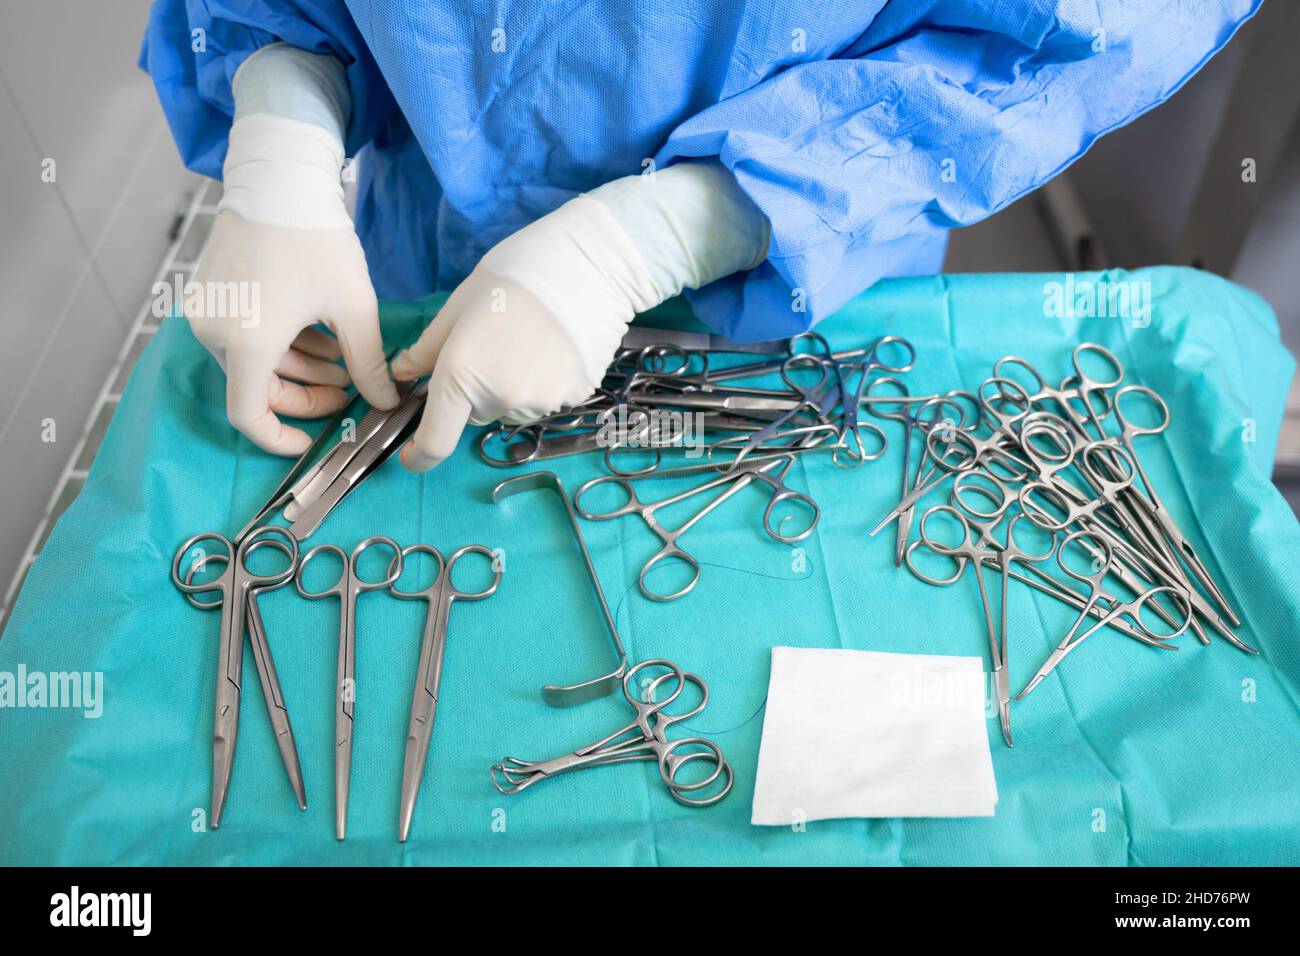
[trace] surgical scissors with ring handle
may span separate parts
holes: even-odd
[[[202,533],[185,541],[175,553],[171,568],[172,583],[188,597],[215,592],[221,595],[220,635],[216,669],[216,691],[214,700],[212,793],[209,822],[213,829],[218,828],[228,795],[238,734],[242,684],[243,648],[250,594],[256,589],[280,586],[292,576],[298,556],[298,542],[284,527],[264,525],[249,530],[236,546],[223,535],[213,532]],[[289,562],[285,568],[269,574],[258,574],[249,569],[247,559],[258,541],[273,540],[278,537]],[[194,561],[206,562],[213,557],[200,547],[198,558],[192,559],[188,579],[181,576],[180,565],[188,553],[205,541],[216,544],[225,566],[217,578],[200,582],[193,582]],[[264,646],[255,659],[270,664],[269,646]],[[262,680],[269,681],[269,672]]]
[[[273,590],[286,584],[290,579],[286,578],[279,583],[250,588],[247,601],[247,627],[265,703],[279,753],[297,804],[302,811],[306,809],[305,784],[287,707],[274,663],[257,599],[260,591]],[[191,564],[184,578],[186,586],[194,583],[193,578],[209,563],[228,564],[228,555],[218,553],[199,557]],[[249,556],[264,547],[272,547],[293,562],[293,553],[289,546],[277,537],[264,537],[253,542],[247,552]],[[186,590],[185,597],[193,607],[204,610],[221,608],[222,599],[219,594],[214,600],[204,601],[198,596],[204,592]]]
[[[1194,611],[1183,590],[1161,584],[1144,591],[1133,601],[1121,601],[1103,588],[1104,580],[1113,570],[1114,553],[1109,541],[1088,528],[1070,532],[1062,541],[1057,554],[1057,563],[1067,575],[1088,586],[1085,606],[1065,636],[1015,700],[1021,700],[1043,681],[1074,648],[1105,625],[1117,620],[1124,620],[1140,632],[1146,633],[1157,646],[1181,635],[1188,627]],[[1142,619],[1142,609],[1152,605],[1155,596],[1167,592],[1184,613],[1181,621],[1170,633],[1162,634],[1152,631]],[[1098,559],[1089,547],[1090,568],[1086,573],[1073,567],[1065,556],[1070,545],[1084,538],[1090,538],[1103,554]],[[1080,632],[1081,625],[1088,620],[1090,610],[1100,602],[1105,605],[1103,616],[1086,630]]]
[[[354,708],[356,696],[355,660],[356,642],[356,602],[361,593],[389,588],[400,577],[403,566],[401,546],[389,536],[377,535],[365,539],[356,545],[350,555],[337,546],[328,544],[318,546],[303,555],[293,576],[298,591],[306,599],[317,600],[335,597],[339,599],[339,630],[336,678],[335,736],[335,790],[336,838],[343,841],[346,835],[354,732]],[[338,556],[342,564],[339,576],[332,585],[317,591],[309,590],[304,582],[305,571],[314,559],[326,552]],[[387,547],[393,554],[385,577],[376,581],[367,581],[360,577],[359,566],[362,557],[371,547]]]
[[[413,554],[424,554],[435,560],[436,573],[428,584],[416,590],[406,591],[399,588],[396,577],[389,586],[389,592],[399,599],[424,601],[427,606],[406,737],[399,811],[398,840],[404,843],[409,834],[419,789],[424,775],[435,718],[447,642],[451,607],[456,601],[479,601],[491,596],[498,589],[502,575],[495,553],[484,546],[473,544],[462,547],[446,558],[432,545],[416,544],[403,549],[393,560],[399,575]],[[469,553],[486,557],[491,563],[493,574],[490,584],[481,590],[463,590],[455,585],[453,577],[455,567]]]
[[[642,567],[638,575],[638,586],[644,596],[657,602],[668,602],[682,597],[694,589],[701,576],[701,567],[694,557],[679,546],[678,540],[707,515],[750,483],[759,481],[769,486],[773,494],[763,514],[763,528],[772,539],[791,545],[808,537],[816,527],[820,516],[819,507],[811,497],[786,485],[785,477],[794,461],[794,455],[785,455],[764,463],[735,467],[690,489],[653,502],[643,502],[637,496],[634,482],[663,476],[654,474],[638,479],[612,475],[599,476],[583,484],[575,493],[573,503],[575,510],[588,520],[610,520],[636,513],[660,539],[661,547]],[[647,582],[648,573],[668,561],[676,561],[686,565],[691,571],[690,581],[673,592],[662,594],[652,591]],[[656,519],[659,511],[715,489],[720,491],[676,528],[667,528]],[[776,507],[786,502],[795,502],[812,512],[805,528],[793,535],[783,534],[773,520]],[[582,506],[582,498],[592,490],[606,485],[617,487],[627,495],[627,502],[606,512],[594,512]]]
[[[908,340],[889,334],[876,341],[861,361],[837,361],[832,357],[828,359],[835,371],[839,381],[841,401],[841,441],[845,440],[851,434],[856,437],[860,406],[872,372],[882,371],[892,374],[902,374],[911,370],[915,363],[915,348]],[[892,364],[883,357],[883,351],[892,347],[899,349],[905,354],[906,360]],[[859,375],[856,389],[850,389],[846,370],[857,370]]]
[[[709,697],[707,684],[696,675],[686,672],[667,659],[646,660],[630,668],[621,683],[624,696],[637,714],[632,721],[612,733],[573,752],[550,760],[533,762],[506,757],[489,770],[493,784],[502,794],[512,794],[557,774],[586,767],[645,760],[656,760],[660,778],[673,798],[685,806],[708,807],[724,799],[733,787],[734,774],[717,744],[703,736],[668,740],[667,732],[672,725],[694,717],[706,708]],[[700,702],[682,713],[670,714],[667,710],[680,696],[688,683],[699,690]],[[713,769],[700,779],[688,782],[680,778],[684,767],[700,762]],[[667,671],[640,684],[640,695],[633,692],[633,679],[652,669]],[[660,689],[671,680],[673,687],[666,696],[660,697]]]

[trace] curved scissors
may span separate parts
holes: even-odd
[[[405,564],[412,554],[424,553],[436,561],[436,573],[428,585],[413,591],[400,590],[396,578],[389,586],[390,593],[400,599],[425,601],[427,607],[406,738],[399,815],[398,839],[401,843],[407,839],[420,786],[424,773],[434,723],[447,640],[451,605],[457,601],[479,601],[491,596],[498,589],[502,575],[494,553],[482,545],[465,545],[446,559],[431,545],[415,544],[400,551],[401,564]],[[485,555],[492,563],[493,575],[490,585],[479,591],[467,591],[457,588],[452,580],[455,566],[466,554]]]
[[[185,541],[174,555],[171,570],[172,583],[187,596],[214,592],[220,594],[220,635],[217,659],[213,733],[213,769],[210,826],[218,829],[228,794],[238,733],[242,681],[243,649],[250,595],[254,589],[280,586],[291,576],[298,553],[298,542],[284,527],[264,525],[251,530],[237,546],[223,535],[213,532],[199,534]],[[258,540],[274,540],[278,535],[290,560],[286,568],[270,574],[256,574],[247,567],[247,558]],[[182,560],[202,542],[214,543],[225,566],[218,578],[208,581],[193,583],[194,563],[210,561],[214,557],[201,547],[192,559],[189,574],[183,579],[180,570]],[[266,646],[266,661],[271,660]]]
[[[341,841],[346,835],[354,731],[356,615],[356,601],[361,593],[387,588],[400,576],[403,565],[401,548],[392,538],[378,535],[367,538],[356,545],[350,556],[337,546],[328,544],[317,546],[303,556],[294,575],[295,584],[302,597],[314,600],[335,597],[339,598],[339,633],[336,678],[335,742],[335,780],[336,837]],[[304,583],[305,570],[316,557],[326,553],[337,555],[343,563],[339,575],[333,584],[318,591],[308,590]],[[393,554],[386,577],[377,581],[367,581],[360,577],[359,564],[363,554],[374,546],[387,547]]]
[[[287,577],[279,583],[249,588],[247,603],[247,627],[265,703],[281,759],[299,808],[306,810],[305,785],[292,728],[257,600],[258,594],[264,590],[272,590],[289,582]],[[248,556],[263,547],[271,547],[285,555],[292,566],[294,556],[290,547],[278,538],[267,536],[254,541],[247,551]],[[192,563],[184,578],[185,585],[194,584],[193,577],[209,563],[228,564],[228,555],[219,553],[198,558]],[[201,600],[198,591],[185,591],[185,597],[194,608],[206,610],[220,608],[223,602],[222,597],[207,601]]]
[[[686,806],[703,807],[717,803],[729,793],[734,783],[733,771],[715,742],[699,736],[669,740],[666,732],[673,725],[702,713],[708,702],[708,685],[696,675],[683,671],[670,661],[659,659],[642,662],[629,669],[622,682],[623,694],[637,716],[618,730],[574,752],[547,761],[531,762],[507,757],[490,769],[493,783],[502,794],[515,793],[556,774],[586,767],[653,759],[658,765],[660,778],[673,798]],[[670,715],[667,710],[680,696],[689,682],[700,692],[700,702],[685,712]],[[700,761],[713,770],[700,779],[689,783],[680,779],[682,768]],[[633,692],[633,679],[650,668],[667,670],[664,674],[642,681],[640,695]],[[672,681],[672,691],[661,697],[660,688]],[[704,796],[693,795],[708,790]]]

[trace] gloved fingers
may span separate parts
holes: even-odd
[[[323,384],[311,384],[305,385],[276,376],[272,380],[272,385],[269,397],[269,406],[273,412],[297,418],[319,418],[335,413],[348,402],[348,396],[344,389]]]
[[[338,340],[327,332],[315,326],[311,326],[302,330],[293,343],[293,347],[304,353],[332,362],[338,360],[343,356]]]
[[[399,381],[411,380],[433,372],[444,344],[456,325],[460,295],[464,287],[463,283],[452,294],[439,312],[424,330],[418,340],[395,357],[391,364],[392,375]]]
[[[336,321],[328,322],[337,337],[347,369],[359,392],[375,407],[387,410],[397,406],[399,398],[395,385],[389,376],[379,324],[377,301],[372,294],[354,304]]]
[[[341,366],[298,350],[297,348],[290,348],[276,367],[276,372],[281,376],[311,385],[333,386],[337,389],[345,388],[351,383],[346,369]]]
[[[418,427],[412,439],[401,451],[401,461],[408,470],[421,473],[435,467],[454,452],[472,411],[471,403],[449,372],[440,367],[435,369],[429,384],[427,401]]]
[[[265,355],[231,352],[227,354],[228,365],[227,388],[227,414],[232,425],[262,449],[279,455],[299,455],[310,445],[311,439],[304,431],[282,424],[271,409],[269,398],[275,386],[274,359],[268,359]]]
[[[500,421],[505,424],[518,426],[531,425],[550,413],[536,414],[526,411],[513,411],[500,416]],[[486,422],[476,422],[475,420],[474,424],[489,424]]]

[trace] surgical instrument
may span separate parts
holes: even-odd
[[[436,560],[436,572],[429,584],[415,591],[401,591],[395,578],[389,586],[390,593],[397,598],[424,601],[427,606],[406,737],[399,810],[398,841],[405,842],[409,833],[417,797],[426,765],[436,712],[448,634],[450,612],[453,602],[483,600],[496,592],[502,577],[496,554],[482,545],[466,545],[446,558],[433,546],[417,544],[403,549],[393,562],[400,568],[415,554],[424,554]],[[491,584],[479,591],[463,591],[453,583],[454,568],[469,553],[487,557],[493,569]]]
[[[528,491],[549,488],[557,494],[564,506],[567,518],[601,612],[602,619],[615,653],[615,667],[607,674],[574,684],[562,685],[547,684],[541,690],[542,699],[550,706],[565,707],[577,705],[608,695],[620,682],[627,670],[627,655],[614,618],[610,610],[591,556],[583,537],[577,515],[558,475],[548,471],[537,471],[504,480],[492,489],[491,497],[495,505],[513,495]]]
[[[298,542],[281,527],[262,526],[252,530],[236,545],[219,533],[207,532],[192,537],[180,546],[172,560],[171,575],[173,584],[186,595],[215,592],[221,595],[220,635],[217,659],[213,730],[213,776],[209,824],[214,829],[219,826],[228,794],[238,733],[242,683],[243,647],[250,593],[256,588],[280,586],[291,576],[298,556]],[[183,580],[180,570],[181,561],[203,541],[218,545],[226,563],[221,574],[213,580],[198,582]],[[286,567],[270,574],[257,574],[249,569],[247,561],[255,542],[279,536],[290,561]],[[270,662],[270,653],[267,645],[257,659]],[[207,552],[200,549],[200,561]]]
[[[354,730],[354,711],[356,695],[355,659],[356,641],[356,604],[360,593],[389,588],[400,576],[403,568],[402,549],[391,537],[376,535],[360,541],[349,555],[335,545],[320,545],[303,555],[293,576],[297,589],[303,597],[314,600],[335,597],[339,599],[339,624],[335,703],[335,795],[336,837],[342,841],[346,835]],[[343,562],[339,575],[332,585],[315,591],[309,589],[304,582],[304,573],[313,560],[325,553],[335,554]],[[371,547],[385,547],[394,554],[385,577],[368,582],[360,576],[360,562]]]
[[[534,763],[506,757],[489,770],[493,784],[502,794],[513,794],[557,774],[587,767],[634,761],[651,760],[657,763],[659,777],[673,798],[685,806],[708,807],[725,798],[734,784],[733,772],[717,745],[705,737],[692,737],[669,740],[666,732],[672,725],[699,715],[707,706],[709,694],[706,682],[665,659],[646,660],[629,669],[621,684],[625,698],[636,714],[633,720],[620,729],[567,755]],[[667,708],[679,699],[688,684],[696,689],[701,699],[695,706],[677,715],[668,713]],[[685,767],[699,763],[712,770],[699,779],[687,781],[682,772]],[[642,679],[634,693],[634,680],[644,673]],[[664,696],[661,690],[670,683],[672,689]],[[664,672],[650,677],[656,670]]]
[[[273,589],[287,583],[287,578],[278,584],[250,588],[247,601],[247,628],[266,707],[282,762],[297,804],[302,811],[306,809],[305,785],[291,723],[258,604],[258,596],[261,591]],[[227,554],[216,553],[195,558],[185,576],[185,584],[192,584],[194,578],[208,563],[229,564]],[[288,546],[277,537],[264,537],[252,543],[247,553],[251,555],[265,546],[273,547],[292,560],[292,554]],[[190,604],[198,609],[215,609],[222,605],[222,597],[207,601],[201,600],[198,592],[187,592],[186,597]]]
[[[1185,618],[1171,633],[1151,636],[1162,641],[1177,637],[1186,630],[1193,612],[1184,592],[1169,586],[1156,586],[1142,593],[1133,601],[1121,601],[1103,591],[1102,583],[1111,570],[1114,555],[1107,540],[1086,529],[1081,529],[1068,534],[1061,543],[1056,561],[1065,573],[1088,586],[1087,603],[1064,638],[1016,699],[1021,700],[1029,693],[1074,649],[1086,638],[1114,619],[1123,618],[1140,630],[1147,630],[1142,618],[1142,610],[1158,593],[1171,594],[1185,610]],[[1106,559],[1100,563],[1091,558],[1091,566],[1088,572],[1077,571],[1064,556],[1069,546],[1084,537],[1092,537],[1095,544],[1101,547]],[[1080,628],[1088,617],[1087,611],[1099,601],[1105,604],[1105,616],[1080,633]]]
[[[634,482],[655,478],[673,477],[671,471],[657,472],[650,476],[627,478],[620,475],[604,475],[586,482],[575,492],[573,504],[576,511],[589,520],[609,520],[635,513],[661,540],[661,548],[645,562],[638,575],[638,586],[644,596],[657,602],[667,602],[680,598],[694,589],[701,576],[701,567],[697,560],[678,545],[678,540],[707,515],[752,482],[757,481],[768,486],[772,494],[763,516],[763,529],[773,539],[790,545],[810,536],[818,523],[820,510],[812,498],[789,487],[785,482],[785,477],[794,461],[793,455],[781,455],[770,461],[737,466],[690,489],[652,502],[642,502],[637,495]],[[683,586],[669,593],[657,593],[647,583],[647,575],[658,566],[669,561],[681,562],[691,571],[691,577]],[[618,487],[628,498],[622,506],[601,513],[584,508],[580,501],[592,490],[607,485]],[[694,497],[712,491],[717,492],[698,510],[675,528],[667,528],[657,517],[659,512]],[[794,502],[809,511],[806,525],[794,534],[785,534],[773,520],[777,506],[786,502]]]

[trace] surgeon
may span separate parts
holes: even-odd
[[[1081,155],[1095,139],[1165,100],[1226,43],[1261,0],[593,0],[583,4],[419,0],[156,0],[141,50],[186,165],[225,182],[224,196],[195,281],[258,283],[260,316],[190,315],[192,329],[226,371],[229,421],[261,448],[287,456],[304,451],[309,436],[279,418],[325,416],[341,407],[349,378],[369,402],[386,409],[397,401],[378,328],[377,296],[409,298],[452,289],[446,304],[414,345],[394,358],[390,374],[400,381],[431,375],[423,421],[400,457],[410,470],[427,470],[451,455],[467,423],[525,423],[593,392],[634,316],[685,290],[697,316],[735,340],[771,339],[806,330],[882,277],[938,272],[949,229],[977,222],[1045,182]],[[344,203],[345,157],[359,156],[355,225]]]

